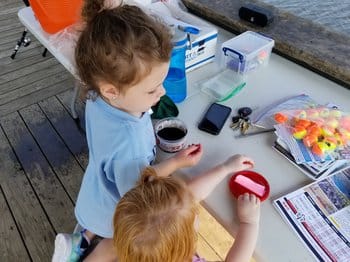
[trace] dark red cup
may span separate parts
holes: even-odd
[[[231,192],[236,198],[241,195],[245,193],[253,193],[262,201],[266,200],[269,195],[270,191],[270,187],[268,182],[263,176],[256,172],[247,170],[244,170],[233,174],[229,181],[229,187]]]

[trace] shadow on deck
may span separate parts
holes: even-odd
[[[54,237],[57,232],[71,232],[76,222],[73,211],[84,170],[87,164],[87,148],[85,136],[79,130],[65,106],[65,101],[69,101],[69,93],[66,92],[2,117],[0,121],[1,128],[0,133],[0,160],[2,164],[0,168],[1,178],[0,183],[1,189],[0,200],[1,212],[4,216],[0,230],[2,237],[2,243],[6,245],[4,261],[29,261],[28,255],[34,261],[49,261],[53,250]],[[82,104],[78,110],[82,113]]]

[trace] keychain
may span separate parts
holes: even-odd
[[[238,109],[238,115],[232,117],[232,122],[230,126],[231,129],[235,130],[240,129],[241,134],[245,134],[249,128],[251,124],[249,117],[250,114],[251,116],[252,110],[250,107],[243,107]]]

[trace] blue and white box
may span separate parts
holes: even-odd
[[[217,38],[218,33],[217,29],[205,21],[195,16],[184,11],[175,5],[164,2],[156,2],[146,6],[150,11],[160,17],[169,25],[179,26],[185,29],[188,28],[188,32],[194,32],[198,31],[198,34],[189,34],[189,44],[186,53],[186,57],[185,64],[187,72],[206,64],[214,60],[216,50]]]

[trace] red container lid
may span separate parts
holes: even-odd
[[[252,193],[256,195],[260,200],[260,201],[264,201],[269,196],[270,188],[269,184],[265,178],[261,175],[255,172],[246,170],[233,174],[229,181],[229,187],[231,192],[236,198],[240,195],[247,193]]]

